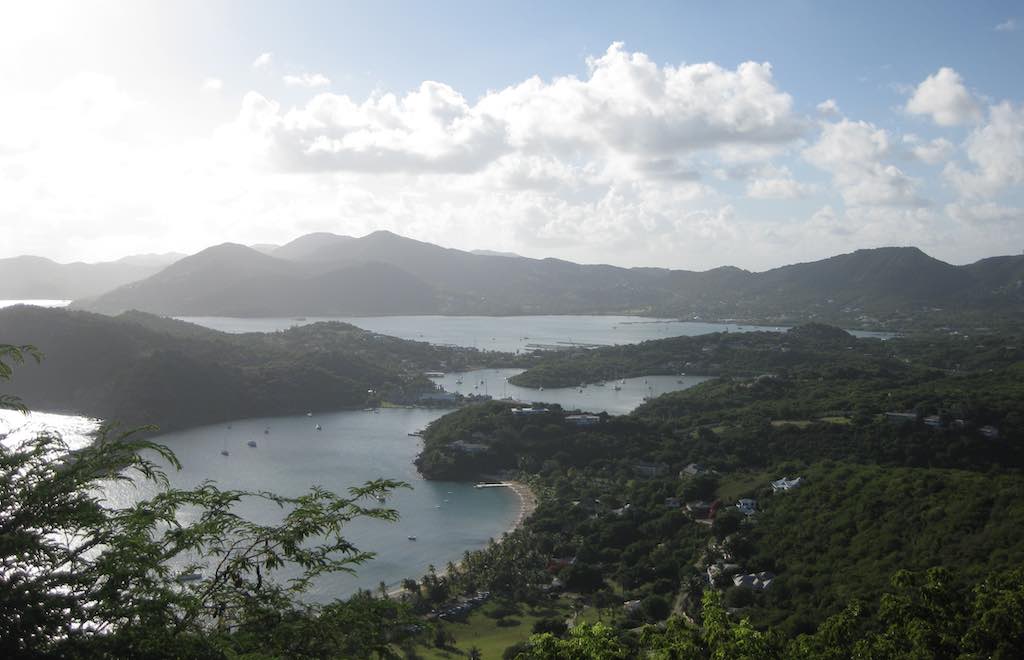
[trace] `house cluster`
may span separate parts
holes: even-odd
[[[719,542],[712,539],[709,543],[706,571],[707,579],[711,586],[726,586],[731,582],[734,587],[760,591],[768,589],[776,576],[768,571],[744,573],[741,565],[735,562],[734,558],[728,549],[729,536],[724,541]],[[698,521],[713,519],[719,503],[717,501],[710,504],[703,502],[695,502],[686,505],[687,511]],[[801,486],[805,481],[803,477],[790,478],[785,476],[771,482],[773,492],[778,493],[785,492]],[[751,498],[740,498],[734,507],[747,518],[757,513],[757,501]]]
[[[600,423],[601,419],[600,415],[590,414],[573,414],[565,416],[565,421],[570,424],[577,426],[592,426]]]
[[[775,575],[768,571],[764,571],[753,573],[743,573],[741,565],[735,562],[733,556],[727,549],[729,536],[722,542],[710,541],[708,553],[710,561],[706,569],[707,582],[712,586],[723,586],[728,585],[730,581],[734,587],[762,591],[770,587]]]

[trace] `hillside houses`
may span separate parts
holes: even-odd
[[[791,479],[783,477],[775,481],[771,482],[772,491],[776,493],[789,491],[801,486],[804,482],[803,477],[798,477]]]
[[[733,578],[733,585],[738,588],[745,588],[757,591],[762,591],[769,588],[776,575],[768,571],[763,571],[756,573],[735,575]]]

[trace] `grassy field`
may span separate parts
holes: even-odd
[[[725,502],[734,502],[743,495],[768,486],[772,480],[778,479],[781,475],[771,472],[762,471],[754,472],[743,471],[722,475],[717,490],[717,497]]]
[[[416,650],[423,658],[449,660],[467,657],[470,649],[475,646],[486,660],[500,659],[505,649],[514,644],[527,640],[532,633],[534,623],[543,618],[570,619],[573,615],[573,602],[568,598],[562,598],[547,605],[532,607],[519,605],[519,611],[502,618],[496,618],[495,612],[499,605],[491,602],[471,614],[465,622],[447,622],[442,624],[448,632],[455,636],[455,647],[445,649],[423,646]],[[588,607],[580,612],[577,621],[596,621],[597,613]]]

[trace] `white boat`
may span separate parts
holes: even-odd
[[[318,431],[322,431],[322,426],[319,424],[318,423],[315,427],[315,430]]]

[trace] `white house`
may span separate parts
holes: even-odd
[[[734,586],[743,588],[747,588],[760,591],[768,588],[772,582],[775,576],[771,572],[763,571],[764,572],[741,575],[734,576],[733,581]]]
[[[798,477],[794,479],[790,479],[786,477],[781,478],[781,479],[771,482],[773,492],[783,492],[791,490],[802,485],[803,481],[803,477]]]

